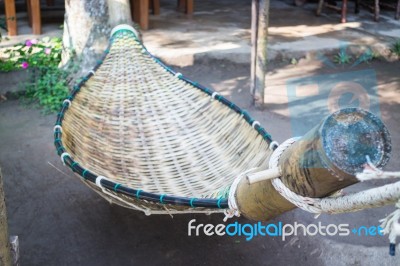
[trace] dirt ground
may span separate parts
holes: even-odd
[[[28,108],[15,101],[0,102],[0,164],[4,175],[10,234],[20,236],[21,265],[219,265],[400,265],[400,256],[392,257],[388,255],[388,237],[359,236],[351,235],[347,237],[294,236],[284,241],[275,237],[256,237],[248,242],[243,237],[187,236],[188,222],[194,218],[199,223],[222,223],[223,215],[201,215],[149,216],[110,204],[84,185],[65,168],[55,153],[52,130],[56,115],[43,115],[39,110]],[[264,111],[256,110],[251,106],[251,99],[249,91],[249,65],[216,60],[210,61],[197,61],[193,66],[178,68],[181,73],[220,92],[247,110],[268,129],[279,143],[292,135],[290,105],[284,101],[286,76],[305,76],[307,69],[315,69],[314,76],[350,71],[348,67],[333,69],[321,66],[319,62],[306,60],[294,65],[283,62],[274,62],[270,67],[269,80],[271,93],[267,97],[276,98],[279,104],[269,104]],[[375,71],[377,79],[380,113],[391,133],[393,146],[392,158],[387,169],[392,170],[399,169],[400,131],[400,63],[388,63],[377,60],[370,64],[360,65],[356,70],[367,68]],[[293,223],[297,221],[304,224],[321,222],[327,224],[347,223],[351,226],[377,226],[379,220],[393,210],[390,206],[356,213],[340,215],[322,215],[316,220],[308,213],[298,210],[287,213],[269,222]],[[354,186],[346,191],[353,191],[379,185],[383,182],[372,181]],[[316,112],[311,105],[306,105],[306,112]],[[229,221],[248,222],[243,217]]]

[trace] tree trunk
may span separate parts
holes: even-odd
[[[5,202],[5,198],[4,194],[3,183],[2,174],[0,168],[0,265],[4,265],[7,266],[11,265],[11,250],[10,248],[8,232],[7,217]]]
[[[110,32],[112,28],[119,24],[132,24],[129,0],[65,0],[65,7],[66,10],[64,24],[63,44],[65,48],[62,58],[62,65],[64,66],[68,64],[73,57],[79,63],[80,67],[79,74],[86,73],[94,66],[107,46]],[[71,51],[75,52],[71,56]]]

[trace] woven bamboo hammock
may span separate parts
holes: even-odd
[[[141,42],[135,29],[126,25],[116,26],[112,32],[109,46],[95,68],[74,87],[69,97],[64,101],[54,128],[55,145],[62,162],[74,171],[89,186],[111,202],[149,214],[199,212],[225,212],[227,218],[241,213],[248,218],[256,220],[267,220],[296,206],[313,213],[336,213],[353,211],[395,203],[400,197],[400,182],[375,189],[341,197],[330,197],[334,192],[357,182],[375,177],[394,176],[381,172],[377,167],[382,167],[387,163],[391,149],[389,133],[381,121],[370,113],[352,108],[336,112],[318,125],[299,141],[290,140],[278,146],[264,128],[245,111],[216,92],[188,79],[168,67],[148,52]],[[362,177],[355,174],[362,171],[366,159],[372,171],[364,172]],[[257,173],[248,173],[255,169]]]
[[[113,31],[110,43],[98,65],[74,88],[58,116],[55,133],[57,152],[63,156],[63,162],[84,179],[87,184],[99,192],[116,203],[154,213],[163,212],[182,212],[190,208],[190,212],[221,211],[227,207],[226,192],[236,176],[248,169],[257,167],[266,168],[265,162],[272,152],[269,148],[271,136],[243,110],[217,93],[185,78],[180,74],[175,72],[150,54],[138,39],[136,31],[132,28],[117,28]],[[106,190],[99,190],[95,183],[96,179],[100,175],[108,178],[100,181]]]

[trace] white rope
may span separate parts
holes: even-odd
[[[273,153],[270,158],[269,165],[269,169],[277,169],[280,171],[275,171],[279,173],[272,181],[272,184],[277,191],[286,199],[296,206],[302,209],[312,213],[320,213],[323,211],[319,207],[318,201],[314,198],[304,197],[293,192],[285,186],[279,177],[281,172],[278,165],[280,157],[287,148],[297,141],[301,137],[295,137],[287,140],[280,145],[278,147]]]
[[[101,184],[101,180],[103,180],[103,179],[108,181],[112,181],[103,176],[97,176],[95,182],[96,186],[97,186],[101,189],[103,189],[103,186]]]
[[[54,133],[58,128],[62,134],[62,127],[59,125],[55,125],[53,129]]]
[[[259,125],[260,127],[260,122],[258,121],[254,121],[252,124],[252,128],[254,129],[256,125]]]
[[[391,244],[395,245],[396,239],[400,234],[400,182],[379,187],[347,195],[342,195],[340,190],[331,196],[324,198],[314,198],[304,197],[295,193],[286,187],[280,179],[278,173],[280,172],[279,165],[279,158],[287,148],[295,142],[298,138],[292,138],[281,144],[273,153],[270,158],[269,168],[279,170],[274,172],[277,176],[271,181],[275,189],[286,199],[296,206],[304,210],[315,214],[328,213],[332,214],[335,213],[354,212],[368,208],[378,207],[397,202],[396,206],[396,210],[385,218],[381,220],[384,234],[389,234],[389,239]],[[356,176],[359,181],[364,181],[373,179],[394,178],[400,177],[400,172],[384,172],[373,165],[369,157],[366,155],[367,163],[362,173],[358,173]],[[274,173],[271,170],[269,174]]]
[[[279,146],[279,143],[276,141],[272,141],[269,145],[269,149],[272,150],[273,150]]]
[[[217,95],[221,95],[217,92],[213,92],[211,96],[212,99],[214,100]]]
[[[343,196],[339,191],[329,197],[323,198],[312,198],[299,195],[287,188],[280,179],[281,171],[279,167],[279,160],[284,151],[299,139],[298,137],[289,139],[282,143],[273,153],[270,158],[269,165],[269,169],[262,172],[250,174],[248,176],[249,182],[253,183],[269,179],[272,179],[271,183],[274,187],[283,197],[296,206],[304,210],[315,214],[328,213],[332,214],[335,213],[352,212],[368,208],[383,206],[397,201],[400,197],[400,182],[364,191]],[[359,180],[366,180],[380,178],[387,178],[400,177],[400,172],[384,172],[373,166],[368,157],[367,160],[369,165],[361,174],[357,174]]]
[[[400,216],[400,199],[396,204],[397,209],[386,217],[386,218],[380,220],[384,235],[385,234],[389,234],[389,239],[390,243],[395,244],[396,240],[397,237],[400,236],[400,226],[399,222]]]
[[[71,101],[69,99],[65,99],[63,102],[63,104],[67,103],[69,108],[71,105]]]
[[[381,179],[396,178],[400,178],[400,172],[385,172],[379,169],[373,165],[371,161],[369,156],[368,155],[366,156],[367,162],[366,166],[362,173],[360,173],[356,174],[357,179],[360,181],[365,181],[375,179]]]
[[[257,168],[252,168],[240,174],[235,179],[230,187],[228,195],[228,203],[229,209],[225,209],[224,213],[225,215],[224,219],[222,220],[225,222],[230,218],[235,217],[233,216],[240,217],[240,212],[237,205],[236,198],[236,193],[237,187],[243,177],[250,172],[256,169]]]
[[[64,158],[66,156],[71,157],[69,153],[65,152],[63,153],[62,153],[60,157],[63,164],[65,167],[65,163]]]

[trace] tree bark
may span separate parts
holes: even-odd
[[[3,180],[1,170],[0,168],[0,265],[8,266],[11,265],[11,250],[10,248],[8,232],[7,217],[5,201],[5,198],[3,186]]]
[[[132,24],[129,0],[65,0],[65,6],[66,12],[64,22],[63,44],[65,48],[62,58],[62,65],[64,66],[68,64],[72,58],[79,62],[80,68],[80,74],[88,72],[96,63],[107,46],[110,32],[112,28],[119,24]],[[74,53],[70,54],[72,50]]]

